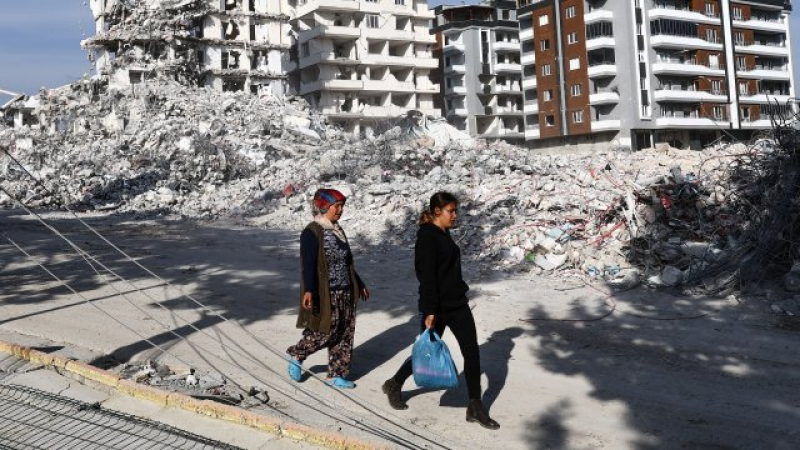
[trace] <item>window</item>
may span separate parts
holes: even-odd
[[[711,17],[715,17],[716,15],[714,5],[715,4],[707,2],[705,5],[705,15]]]
[[[539,21],[538,19],[539,26],[545,26],[549,24],[549,16],[545,14],[546,15],[543,15],[539,16]]]
[[[713,108],[712,115],[713,113],[713,118],[718,120],[723,119],[724,119],[724,110],[722,106],[714,106]]]
[[[569,66],[570,70],[575,70],[580,69],[580,59],[578,58],[571,58],[569,62]]]
[[[365,16],[366,20],[366,27],[375,29],[380,27],[379,24],[379,20],[380,16],[376,14],[368,14]]]
[[[715,55],[711,54],[713,55],[709,55],[709,67],[712,69],[718,69],[720,68],[719,61],[719,55]]]
[[[720,80],[711,80],[711,93],[719,95],[722,91],[722,81]]]
[[[379,0],[365,0],[368,2],[374,3],[378,3]]]
[[[714,43],[718,43],[718,31],[715,29],[710,28],[706,30],[706,37],[708,42]]]
[[[740,81],[738,85],[739,87],[739,94],[742,95],[748,95],[748,83],[745,81]]]
[[[737,6],[733,6],[732,9],[732,13],[734,20],[743,20],[743,15],[742,8]]]
[[[581,85],[579,84],[575,84],[571,86],[571,93],[573,97],[582,95],[581,94]]]
[[[568,44],[574,44],[578,42],[577,32],[573,32],[568,35]]]
[[[740,113],[742,120],[746,121],[750,121],[750,109],[748,108],[741,108]]]
[[[576,16],[576,7],[574,6],[570,6],[566,8],[566,17],[568,18],[572,18]]]
[[[550,48],[549,40],[547,39],[542,39],[540,42],[540,49],[543,51],[549,50]]]
[[[555,116],[553,115],[546,115],[545,118],[545,125],[549,127],[554,126],[555,126]]]
[[[573,123],[582,123],[583,121],[583,111],[575,111],[572,113],[572,117]]]
[[[735,44],[739,45],[743,45],[745,42],[744,32],[740,31],[735,31],[734,34],[734,40]]]
[[[542,74],[543,76],[547,76],[551,75],[551,68],[550,64],[544,64],[542,67]]]
[[[402,6],[406,5],[405,4],[405,0],[395,0],[395,5]]]
[[[746,70],[747,68],[746,60],[744,56],[737,56],[736,59],[736,69],[739,70]]]
[[[548,101],[552,100],[552,90],[544,90],[543,93],[543,101]]]
[[[309,56],[310,53],[309,42],[306,42],[301,45],[301,57],[305,57]]]

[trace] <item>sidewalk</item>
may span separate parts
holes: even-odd
[[[191,412],[160,406],[145,400],[122,394],[116,391],[87,386],[42,366],[6,353],[0,353],[0,395],[0,404],[4,405],[0,414],[0,441],[15,448],[11,440],[24,446],[31,444],[24,438],[35,439],[39,447],[43,441],[47,448],[57,448],[69,439],[81,441],[99,439],[98,432],[91,427],[102,427],[103,448],[128,448],[132,445],[142,448],[174,448],[201,449],[304,450],[317,448],[306,443],[280,438],[245,426],[201,416]],[[79,415],[89,409],[93,414],[92,420],[81,421]],[[150,424],[133,419],[128,420],[119,413],[157,422]],[[58,443],[48,444],[47,433],[58,437]],[[51,409],[62,408],[62,421]],[[107,416],[101,425],[96,418],[98,414]],[[156,444],[153,440],[153,435],[164,440]],[[112,427],[109,423],[119,423],[120,427]],[[69,399],[84,403],[74,405]],[[20,400],[18,404],[8,399]],[[63,411],[66,405],[70,411]]]

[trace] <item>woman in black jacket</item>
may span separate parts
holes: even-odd
[[[460,249],[450,236],[449,229],[454,226],[457,218],[458,199],[448,192],[438,192],[431,197],[428,209],[422,212],[415,247],[415,270],[419,283],[419,306],[422,330],[433,328],[441,337],[446,327],[451,329],[464,358],[464,371],[468,389],[469,401],[466,417],[467,422],[477,422],[488,429],[499,429],[499,424],[488,416],[482,405],[480,379],[481,374],[479,350],[475,322],[465,294],[469,288],[462,278]],[[412,375],[412,360],[408,358],[393,377],[383,383],[382,390],[387,395],[392,408],[402,410],[408,408],[401,395],[402,386],[407,378]]]

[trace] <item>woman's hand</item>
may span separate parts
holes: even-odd
[[[360,292],[361,299],[364,301],[368,300],[370,298],[370,294],[368,289],[365,287],[363,287]]]
[[[312,309],[313,297],[311,292],[305,292],[302,299],[302,308],[306,310],[310,310]]]
[[[425,325],[428,330],[433,329],[435,320],[435,316],[433,315],[429,315],[425,317]]]

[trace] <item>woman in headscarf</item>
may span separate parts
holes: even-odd
[[[302,362],[312,354],[324,348],[328,349],[328,368],[326,382],[335,387],[345,389],[354,388],[356,384],[347,379],[351,364],[355,326],[355,313],[358,299],[368,300],[369,296],[368,290],[356,272],[351,251],[346,236],[339,224],[345,205],[346,197],[336,189],[318,189],[314,195],[312,203],[313,221],[307,225],[301,235],[300,246],[302,274],[301,279],[301,299],[297,327],[303,329],[303,336],[297,344],[288,348],[289,362],[288,368],[289,376],[296,381],[301,381]]]

